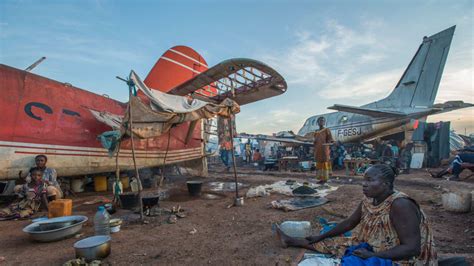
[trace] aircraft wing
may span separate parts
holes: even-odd
[[[353,113],[370,116],[373,117],[395,117],[399,118],[407,116],[407,114],[401,112],[391,111],[372,109],[373,108],[356,107],[352,106],[335,104],[335,105],[327,108],[329,109],[346,112]]]
[[[420,112],[412,113],[411,112],[409,116],[416,116],[418,117],[430,115],[434,115],[448,112],[456,110],[465,108],[474,107],[474,104],[469,103],[465,103],[462,101],[446,101],[448,102],[435,104],[430,108],[428,108]]]
[[[441,109],[441,111],[437,112],[435,114],[442,113],[453,111],[459,109],[465,108],[474,107],[474,104],[468,103],[466,103],[462,101],[446,101],[448,102],[435,104],[432,106],[435,108]]]
[[[307,145],[313,145],[313,142],[311,142],[303,141],[292,138],[286,138],[276,137],[264,135],[254,135],[242,134],[238,134],[237,137],[240,138],[250,138],[260,140],[270,141],[286,143],[292,144]]]
[[[282,94],[287,90],[287,84],[283,77],[275,70],[261,62],[251,59],[237,58],[224,61],[203,72],[169,91],[170,94],[179,95],[184,96],[190,94],[195,98],[210,102],[219,103],[227,97],[242,105],[257,101]]]

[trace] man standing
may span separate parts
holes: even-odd
[[[314,149],[316,165],[317,175],[319,179],[319,183],[326,183],[329,177],[330,167],[330,151],[329,147],[334,140],[333,140],[331,132],[329,129],[324,127],[326,122],[324,117],[320,117],[316,120],[319,126],[319,130],[315,131],[314,136]]]
[[[247,143],[245,145],[245,159],[247,164],[250,164],[252,155],[250,139],[249,139]]]
[[[262,159],[262,155],[260,154],[260,150],[258,149],[257,148],[253,154],[252,162],[253,160],[253,162],[257,162],[257,163],[261,161]]]

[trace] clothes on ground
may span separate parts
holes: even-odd
[[[19,192],[20,197],[22,198],[20,202],[16,202],[11,204],[7,207],[0,210],[0,220],[7,220],[21,218],[25,218],[30,216],[36,212],[40,208],[42,198],[45,193],[47,193],[47,189],[46,185],[42,182],[37,183],[35,182],[29,182],[29,183],[21,185],[21,188]]]
[[[273,201],[271,202],[272,208],[279,209],[280,209],[286,212],[289,211],[293,211],[320,206],[328,202],[329,201],[325,198],[305,197],[295,197],[297,198],[293,198],[286,200],[279,200]]]
[[[293,191],[297,188],[302,186],[305,184],[298,182],[292,182],[288,183],[288,181],[277,181],[277,182],[270,184],[263,185],[252,187],[247,191],[246,196],[248,198],[256,197],[261,196],[265,196],[271,193],[277,193],[289,196],[294,196]],[[316,190],[318,192],[315,194],[306,195],[306,196],[317,197],[325,197],[333,191],[337,190],[338,187],[334,186],[330,186],[326,184],[322,185],[317,184],[313,183],[309,183],[308,186]]]
[[[319,266],[333,266],[340,265],[340,259],[329,257],[328,256],[324,254],[314,253],[307,253],[309,252],[305,253],[302,260],[298,265],[299,266],[312,266],[316,265]]]
[[[365,259],[359,257],[353,254],[354,251],[360,249],[366,249],[370,251],[373,251],[372,247],[369,244],[365,243],[361,243],[361,244],[347,248],[344,255],[341,260],[341,266],[391,266],[393,265],[391,260],[376,257],[372,257]]]

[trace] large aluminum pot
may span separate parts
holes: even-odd
[[[106,235],[98,235],[83,239],[75,243],[74,246],[76,258],[85,258],[86,262],[90,262],[94,260],[99,260],[105,258],[110,254],[111,250],[111,242],[110,244],[111,237]]]
[[[82,228],[82,226],[88,219],[86,216],[79,215],[75,216],[66,216],[43,220],[33,223],[27,226],[23,230],[23,232],[28,233],[31,238],[36,241],[43,242],[48,242],[60,240],[66,238],[73,236],[79,232]]]

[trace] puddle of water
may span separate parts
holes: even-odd
[[[159,199],[164,201],[179,202],[184,202],[201,199],[206,200],[216,200],[221,199],[226,197],[227,196],[221,194],[209,192],[202,192],[200,196],[190,196],[188,192],[189,191],[177,190],[170,190]]]
[[[208,186],[210,191],[217,191],[228,192],[235,191],[235,182],[210,182],[206,184],[207,188]],[[242,183],[237,183],[239,189],[246,186]]]

